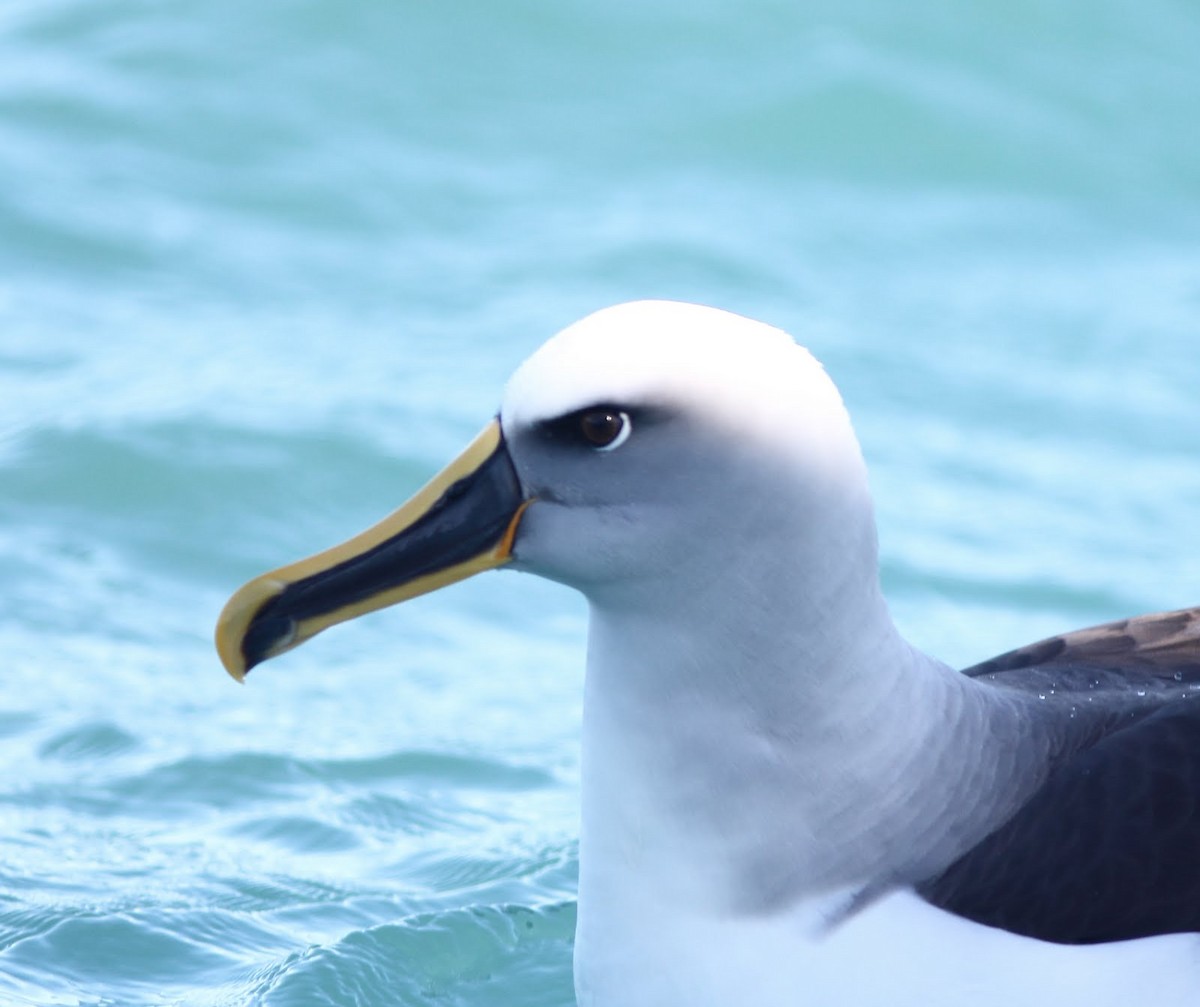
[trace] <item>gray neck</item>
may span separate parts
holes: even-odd
[[[1026,714],[1024,701],[966,678],[909,646],[892,625],[874,573],[873,538],[860,558],[872,563],[868,577],[852,569],[843,576],[796,577],[795,556],[761,571],[733,605],[726,585],[711,584],[684,593],[659,584],[648,592],[592,601],[584,714],[582,886],[595,888],[628,880],[662,886],[664,899],[700,900],[716,911],[761,912],[779,909],[796,899],[851,884],[869,888],[919,879],[959,854],[1001,822],[1040,779],[1050,742]],[[683,570],[684,583],[699,583]]]

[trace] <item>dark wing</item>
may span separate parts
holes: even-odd
[[[1051,942],[1089,944],[1180,932],[1200,932],[1200,696],[1171,702],[1129,726],[1115,731],[1061,765],[1013,818],[937,876],[917,887],[920,894],[933,904],[978,922]]]
[[[1099,670],[1135,671],[1180,683],[1200,682],[1200,606],[1176,611],[1140,616],[1063,634],[1006,653],[965,670],[964,674],[975,677],[1029,668],[1087,667]]]
[[[917,890],[931,903],[975,921],[1040,939],[1064,943],[1097,943],[1175,932],[1200,932],[1200,695],[1190,700],[1188,686],[1200,683],[1200,611],[1200,607],[1131,618],[1057,636],[1009,652],[965,670],[965,674],[1024,689],[1055,687],[1068,692],[1100,686],[1117,706],[1131,688],[1162,696],[1158,709],[1143,707],[1134,718],[1114,717],[1109,731],[1060,764],[1030,800],[1005,824]]]

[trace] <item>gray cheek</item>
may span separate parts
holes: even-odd
[[[556,580],[563,580],[561,567],[565,558],[564,553],[570,553],[573,535],[570,528],[571,518],[568,506],[543,494],[538,494],[521,519],[512,547],[512,568]]]
[[[627,579],[635,574],[645,550],[638,546],[638,532],[629,508],[616,506],[580,507],[539,499],[528,508],[514,540],[511,568],[571,586],[587,594],[598,585]]]

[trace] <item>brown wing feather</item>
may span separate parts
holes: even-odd
[[[964,670],[964,674],[974,677],[1036,666],[1088,666],[1110,669],[1136,669],[1145,673],[1178,681],[1200,681],[1200,606],[1129,618],[1052,637],[1008,652]]]

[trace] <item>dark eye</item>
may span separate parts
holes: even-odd
[[[625,412],[607,408],[597,408],[584,411],[579,416],[579,430],[585,440],[598,450],[611,451],[623,444],[630,434],[632,429],[629,415]]]
[[[554,418],[538,422],[535,427],[542,437],[551,443],[574,450],[582,449],[601,452],[609,452],[623,445],[632,432],[631,412],[612,405],[596,404]],[[639,409],[634,415],[641,417],[645,410]]]

